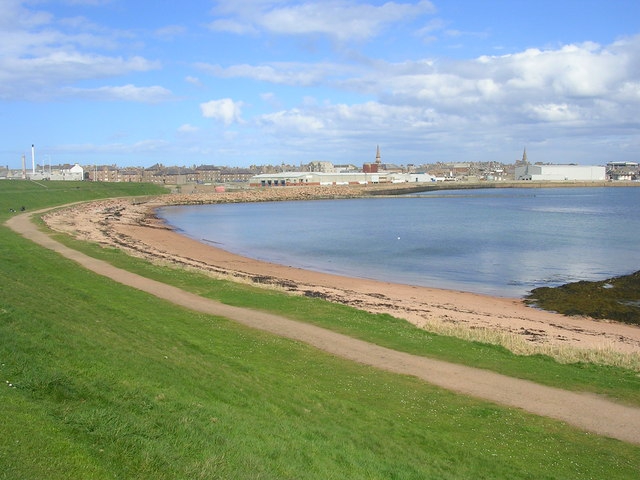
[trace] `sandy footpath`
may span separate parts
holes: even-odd
[[[99,201],[56,211],[45,216],[45,220],[52,229],[69,233],[84,239],[122,248],[133,254],[153,260],[201,270],[219,278],[229,278],[263,286],[282,289],[294,294],[318,297],[377,313],[387,313],[433,331],[466,330],[497,333],[507,337],[505,344],[514,350],[532,347],[545,347],[550,353],[556,347],[572,347],[585,350],[607,350],[640,356],[640,328],[619,323],[564,316],[527,307],[521,300],[488,296],[449,290],[420,287],[332,275],[258,261],[236,255],[214,247],[210,240],[199,242],[178,234],[165,226],[154,214],[155,209],[166,204],[195,204],[362,196],[362,189],[346,189],[342,187],[304,187],[235,192],[165,196],[139,200],[123,199]]]

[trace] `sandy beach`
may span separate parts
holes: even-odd
[[[569,317],[528,307],[521,300],[480,295],[471,293],[382,282],[364,279],[343,277],[258,261],[232,254],[207,243],[195,241],[173,231],[155,216],[156,209],[165,205],[222,203],[359,197],[371,193],[367,189],[338,187],[289,187],[235,192],[180,194],[141,199],[119,199],[98,201],[69,207],[51,212],[43,217],[51,229],[74,235],[82,239],[120,248],[131,254],[164,264],[199,270],[217,278],[239,281],[268,288],[276,288],[293,294],[321,298],[372,312],[389,314],[431,331],[502,344],[517,353],[545,353],[556,356],[558,351],[572,352],[576,360],[590,358],[590,354],[606,352],[640,358],[640,328],[615,322],[599,321],[582,317]]]

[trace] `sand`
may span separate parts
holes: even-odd
[[[640,358],[640,328],[612,321],[599,321],[583,317],[571,317],[539,310],[525,305],[522,300],[482,295],[471,293],[390,283],[358,278],[350,278],[258,261],[230,253],[214,246],[215,239],[199,242],[178,234],[162,223],[153,213],[158,207],[170,204],[195,204],[323,198],[354,197],[369,193],[365,189],[338,187],[316,187],[296,188],[289,187],[237,192],[170,195],[146,199],[118,199],[87,203],[49,213],[43,218],[52,229],[69,233],[81,238],[124,249],[131,254],[168,264],[201,270],[215,277],[242,281],[268,288],[277,288],[295,294],[322,298],[372,312],[389,314],[428,330],[501,343],[517,353],[542,352],[552,354],[560,349],[564,351],[575,350],[577,355],[607,351]]]

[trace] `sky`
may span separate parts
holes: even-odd
[[[529,161],[562,164],[603,165],[611,161],[640,161],[640,0],[402,0],[380,1],[337,0],[0,0],[0,165],[21,169],[23,154],[31,163],[31,145],[35,144],[36,164],[147,166],[158,164],[183,166],[208,165],[247,167],[254,165],[298,165],[316,161],[361,165],[373,161],[379,144],[383,162],[398,165],[481,161],[516,162],[526,149]]]

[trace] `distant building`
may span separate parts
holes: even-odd
[[[249,185],[255,187],[287,186],[316,185],[336,185],[365,184],[374,180],[371,175],[367,175],[363,173],[334,173],[312,172],[279,172],[277,173],[254,175],[249,181]]]
[[[72,165],[68,164],[51,167],[45,170],[44,166],[38,168],[35,172],[31,171],[25,171],[24,178],[35,181],[45,180],[64,181],[80,181],[84,180],[84,168],[77,164]]]
[[[231,169],[224,169],[220,170],[219,174],[219,178],[220,182],[226,183],[245,182],[249,180],[254,174],[251,170],[239,168],[235,168]]]
[[[438,179],[428,173],[399,173],[390,173],[388,178],[391,183],[429,183],[438,181]]]
[[[220,181],[220,176],[221,168],[211,165],[201,165],[195,169],[197,175],[197,179],[198,183],[208,184],[209,183],[213,184]]]
[[[529,164],[527,156],[526,147],[525,147],[523,152],[522,159],[516,162],[516,165],[525,165]]]
[[[378,144],[376,151],[375,163],[364,163],[362,170],[363,172],[369,174],[373,174],[377,173],[382,170],[382,164],[380,148]]]
[[[605,167],[599,166],[559,165],[537,165],[526,164],[515,167],[515,179],[529,181],[606,181],[606,171]]]
[[[84,169],[77,163],[69,168],[62,169],[61,172],[62,180],[80,181],[84,180]],[[57,179],[52,176],[52,180]]]
[[[630,181],[640,179],[640,170],[637,162],[628,162],[611,162],[607,164],[607,175],[611,180],[624,181]]]
[[[116,182],[120,181],[119,174],[119,168],[115,165],[97,165],[88,170],[88,179],[92,181],[103,182]]]
[[[253,176],[249,181],[249,185],[253,187],[260,187],[316,185],[361,185],[385,183],[411,183],[432,182],[436,181],[435,177],[424,173],[415,173],[409,174],[380,172],[376,173],[362,172],[330,173],[316,172],[280,172],[271,174],[261,174]]]
[[[334,171],[340,173],[349,173],[362,171],[355,165],[353,164],[340,164],[338,165],[334,165]]]
[[[334,173],[336,170],[332,162],[324,161],[313,161],[308,164],[308,170],[312,172]]]

